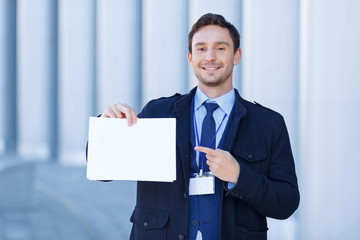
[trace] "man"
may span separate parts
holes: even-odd
[[[238,239],[262,240],[267,238],[267,226],[266,217],[281,219],[288,218],[297,209],[299,202],[299,194],[293,159],[288,135],[284,121],[281,115],[258,104],[251,103],[241,98],[237,90],[233,89],[232,80],[233,67],[239,63],[241,58],[240,37],[235,27],[220,15],[212,14],[204,14],[193,26],[188,37],[188,61],[198,79],[198,86],[185,95],[176,94],[171,97],[152,100],[143,109],[137,117],[142,118],[162,118],[175,117],[177,130],[176,143],[177,161],[176,159],[177,172],[176,181],[172,183],[156,182],[138,182],[136,207],[131,217],[133,225],[130,239],[202,239],[206,240],[219,239],[227,240]],[[107,107],[101,117],[126,118],[130,126],[136,123],[137,115],[131,107],[125,104],[118,103]]]

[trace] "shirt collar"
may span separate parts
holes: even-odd
[[[235,92],[232,88],[229,92],[214,99],[210,99],[201,91],[199,87],[198,87],[195,93],[194,100],[194,109],[195,111],[199,109],[202,105],[204,101],[212,102],[216,102],[223,111],[229,116],[232,110],[235,100]]]

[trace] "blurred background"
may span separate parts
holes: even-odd
[[[301,196],[300,207],[290,219],[283,221],[269,220],[269,240],[360,240],[360,173],[360,125],[360,1],[352,0],[125,0],[0,0],[0,240],[55,239],[128,239],[131,226],[129,220],[135,201],[136,183],[123,181],[107,183],[86,180],[85,152],[88,130],[88,117],[100,114],[106,106],[118,101],[127,103],[139,111],[147,101],[153,98],[188,92],[197,83],[187,63],[187,33],[194,22],[203,14],[209,12],[222,14],[237,27],[241,35],[242,60],[240,65],[235,67],[234,85],[245,99],[258,102],[281,113],[285,117],[295,158]]]

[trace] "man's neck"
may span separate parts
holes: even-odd
[[[227,93],[231,90],[233,89],[233,88],[232,84],[225,86],[217,86],[213,87],[205,86],[199,83],[198,86],[200,89],[208,98],[213,99],[214,99],[223,95]]]

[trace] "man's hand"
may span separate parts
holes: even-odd
[[[209,166],[210,171],[217,177],[222,180],[226,182],[230,182],[236,184],[240,173],[240,166],[238,162],[236,160],[229,152],[219,149],[214,150],[214,149],[198,146],[194,148],[197,151],[202,152],[206,154],[207,161],[206,162]]]
[[[101,117],[110,118],[126,118],[129,126],[136,123],[137,121],[137,115],[135,111],[128,105],[124,103],[118,103],[111,105],[105,109],[101,116]]]

